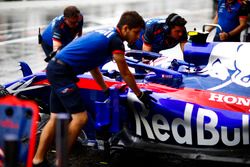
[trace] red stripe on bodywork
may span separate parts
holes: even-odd
[[[98,90],[102,90],[100,86],[98,85],[96,81],[90,78],[89,79],[85,78],[83,79],[82,77],[79,82],[78,81],[77,86],[80,88],[87,89]],[[122,82],[112,81],[105,81],[106,84],[110,87],[117,84],[122,84]]]
[[[205,90],[201,90],[189,88],[185,88],[177,89],[157,84],[156,84],[151,83],[143,85],[139,87],[147,89],[154,91],[152,92],[165,93],[170,97],[171,97],[188,102],[198,104],[202,106],[205,106],[213,108],[218,108],[218,109],[234,111],[239,112],[250,113],[250,106],[246,105],[240,104],[240,102],[232,104],[233,103],[226,103],[223,99],[225,100],[226,98],[230,99],[234,98],[235,99],[240,99],[238,98],[249,100],[250,103],[250,99],[247,97],[242,96],[238,96],[231,94],[222,93],[213,91]],[[218,100],[218,101],[209,100],[212,94],[215,94],[219,96],[223,96],[222,100]],[[228,100],[231,102],[233,101]]]
[[[228,97],[248,99],[250,98],[242,96],[238,96],[231,94],[221,93],[213,91],[205,90],[201,90],[189,88],[182,88],[178,89],[169,87],[164,85],[152,83],[137,83],[137,84],[141,89],[145,89],[150,90],[156,93],[161,93],[165,94],[170,97],[186,102],[198,104],[202,106],[208,106],[206,107],[216,108],[224,110],[228,110],[232,111],[248,113],[250,112],[250,107],[249,105],[237,104],[238,103],[232,104],[221,101],[215,101],[209,100],[211,96],[212,93],[214,93],[224,97]],[[77,84],[79,88],[89,89],[96,90],[101,90],[100,86],[96,83],[96,81],[90,78],[81,78],[79,82]],[[109,87],[115,85],[125,84],[124,82],[112,81],[105,81],[106,83]],[[38,82],[44,84],[48,83],[46,80]]]
[[[50,85],[49,81],[46,79],[44,80],[42,80],[34,83],[31,85]]]
[[[78,87],[84,89],[100,90],[101,90],[101,88],[97,83],[96,81],[90,78],[79,78],[80,80],[77,84]],[[33,83],[32,85],[50,85],[49,81],[46,79],[44,80],[42,80],[38,82]],[[116,84],[122,84],[122,82],[112,81],[105,81],[106,83],[109,87]]]

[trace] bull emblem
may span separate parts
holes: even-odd
[[[250,44],[248,43],[223,42],[218,44],[213,48],[213,49],[209,58],[207,66],[202,70],[200,71],[200,75],[208,75],[212,77],[217,78],[225,82],[222,84],[213,88],[210,88],[210,90],[215,90],[223,87],[228,85],[232,83],[245,87],[250,87],[250,59],[248,54],[250,53]]]

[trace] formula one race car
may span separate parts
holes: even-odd
[[[193,40],[186,43],[182,57],[178,58],[140,51],[129,51],[126,53],[127,57],[127,62],[130,67],[144,69],[148,73],[135,74],[139,87],[143,90],[151,91],[151,96],[153,100],[149,102],[148,107],[144,106],[124,83],[116,72],[112,70],[103,70],[103,74],[106,75],[105,80],[111,89],[110,96],[107,100],[100,88],[95,82],[89,74],[78,75],[79,81],[77,84],[81,90],[82,96],[86,104],[90,119],[84,130],[87,139],[82,142],[95,141],[97,146],[102,140],[105,144],[105,148],[112,154],[116,151],[135,150],[140,150],[172,155],[179,156],[183,158],[216,161],[234,162],[250,164],[250,131],[249,127],[250,121],[250,75],[249,62],[250,44],[246,43],[222,42],[224,43],[208,42],[204,42],[204,32],[202,37],[197,33]],[[24,77],[13,82],[5,84],[4,87],[12,94],[35,100],[41,108],[41,112],[48,113],[50,88],[44,72],[36,73],[34,75],[26,64],[21,62],[22,70],[24,73]],[[132,58],[132,56],[152,57],[154,65],[150,65],[144,64],[137,60]],[[105,131],[109,135],[100,135]],[[198,38],[202,38],[201,42]]]

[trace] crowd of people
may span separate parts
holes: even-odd
[[[129,70],[125,58],[125,50],[124,41],[128,41],[128,46],[132,49],[155,52],[159,53],[161,50],[170,49],[179,44],[183,52],[184,46],[188,40],[186,26],[187,21],[183,17],[175,13],[171,13],[166,19],[161,19],[155,18],[145,21],[141,15],[135,11],[127,11],[122,14],[119,21],[115,27],[100,29],[82,35],[82,29],[84,22],[84,16],[76,6],[69,6],[64,9],[63,14],[53,19],[46,29],[40,35],[40,43],[46,56],[47,65],[46,72],[49,81],[51,85],[50,104],[50,118],[42,132],[37,150],[33,159],[33,167],[38,167],[49,166],[46,158],[46,154],[55,136],[56,123],[56,119],[59,113],[66,113],[70,114],[71,118],[68,128],[68,144],[67,149],[70,150],[81,130],[88,120],[86,105],[83,101],[77,84],[77,75],[89,72],[102,89],[104,94],[109,95],[109,88],[105,82],[101,73],[99,67],[109,61],[114,60],[117,65],[122,78],[135,94],[143,103],[147,104],[150,99],[150,95],[139,88],[133,75]],[[222,27],[222,31],[216,30],[214,41],[240,41],[240,33],[247,27],[247,4],[245,1],[233,0],[218,0],[214,23],[218,24]],[[147,63],[147,59],[142,61]],[[209,30],[211,32],[212,26]]]

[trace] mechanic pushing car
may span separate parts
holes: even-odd
[[[154,18],[147,21],[145,29],[142,30],[140,34],[140,38],[135,42],[132,44],[128,44],[128,47],[132,49],[148,51],[159,53],[160,51],[172,48],[176,46],[176,45],[180,43],[181,50],[183,51],[184,49],[184,45],[187,41],[187,32],[185,27],[186,21],[184,18],[175,13],[172,13],[165,19]],[[142,57],[143,58],[136,58],[144,63],[149,64],[150,60],[146,59]],[[139,69],[134,70],[138,73],[147,73],[145,72],[147,71]]]
[[[124,41],[131,43],[138,39],[140,34],[141,28],[145,28],[145,23],[142,17],[136,11],[128,11],[123,13],[116,27],[96,30],[88,33],[81,37],[73,41],[56,54],[56,55],[49,63],[47,67],[47,76],[51,86],[50,105],[51,103],[51,115],[48,122],[43,129],[37,151],[33,160],[34,167],[41,166],[48,166],[45,156],[53,139],[55,132],[56,118],[59,113],[63,112],[71,114],[71,120],[68,126],[68,149],[70,149],[76,140],[82,128],[86,123],[88,119],[85,105],[81,96],[80,91],[76,84],[77,80],[76,79],[78,74],[90,71],[90,72],[95,80],[102,89],[105,94],[109,94],[109,89],[105,82],[101,73],[100,74],[99,66],[111,60],[115,60],[123,79],[136,95],[144,104],[148,104],[149,96],[148,92],[142,92],[137,85],[134,77],[129,70],[124,56],[125,48],[123,42]]]
[[[166,19],[162,19],[156,18],[151,19],[146,22],[146,27],[141,32],[140,37],[136,42],[131,45],[127,45],[132,49],[148,51],[156,52],[158,53],[162,50],[168,49],[172,48],[178,44],[181,43],[181,47],[183,51],[184,44],[187,42],[187,32],[185,27],[186,21],[186,20],[177,14],[175,13],[171,13]]]

